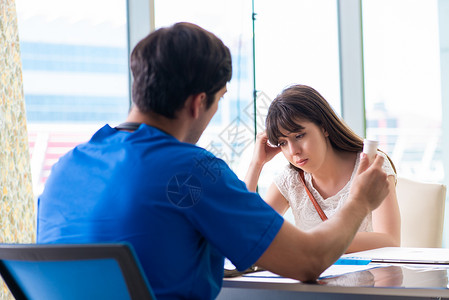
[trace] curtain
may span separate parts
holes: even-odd
[[[30,243],[35,241],[35,227],[34,204],[30,168],[30,160],[26,124],[24,98],[23,94],[21,65],[17,21],[14,0],[0,0],[0,198],[0,243]],[[13,299],[5,284],[0,282],[0,299]]]
[[[22,71],[18,32],[17,19],[14,0],[0,0],[0,112],[0,235],[0,243],[30,243],[35,241],[35,226],[34,203],[30,167],[30,158],[26,125],[25,105],[22,82]]]

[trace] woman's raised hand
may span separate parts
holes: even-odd
[[[270,145],[268,142],[268,138],[267,135],[265,131],[264,131],[257,134],[252,162],[261,165],[263,165],[268,162],[276,155],[281,151],[280,147]]]
[[[282,150],[278,147],[275,147],[268,144],[268,138],[265,131],[258,134],[257,135],[252,159],[245,177],[245,182],[249,191],[256,191],[257,185],[259,178],[260,174],[265,163],[269,161],[277,154]]]

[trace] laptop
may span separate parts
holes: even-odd
[[[403,247],[386,247],[347,254],[343,255],[342,258],[352,258],[369,259],[373,262],[378,263],[400,263],[423,264],[449,264],[449,248],[425,248]]]

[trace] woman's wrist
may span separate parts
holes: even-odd
[[[249,167],[250,169],[254,171],[258,171],[260,173],[263,168],[265,164],[265,162],[253,161],[251,161]]]
[[[256,189],[260,174],[262,170],[264,164],[252,161],[249,166],[248,169],[247,173],[245,177],[245,182],[249,190],[254,192]]]

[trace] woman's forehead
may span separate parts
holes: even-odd
[[[279,129],[279,131],[282,135],[286,136],[292,133],[296,133],[299,132],[316,125],[312,122],[304,120],[294,119],[296,120],[294,120],[288,124],[284,124],[284,126],[283,127],[280,123]]]

